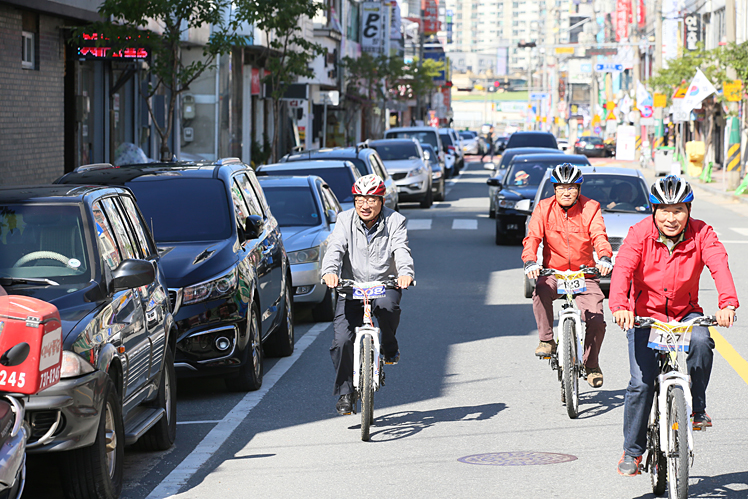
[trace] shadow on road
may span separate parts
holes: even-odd
[[[586,392],[580,393],[579,402],[580,411],[578,417],[580,419],[586,419],[600,416],[617,408],[623,406],[626,389],[620,389],[618,390]]]
[[[691,476],[688,496],[692,498],[700,498],[745,499],[748,495],[748,471],[743,472],[729,473],[712,477],[695,476]],[[649,493],[637,497],[634,499],[653,499],[659,496]]]

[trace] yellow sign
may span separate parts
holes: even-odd
[[[593,116],[592,120],[592,124],[595,125],[600,123],[601,121],[601,120],[600,116],[596,114],[596,115]]]
[[[572,47],[556,47],[555,49],[555,53],[558,54],[574,54],[576,48]]]
[[[612,111],[616,106],[615,102],[609,100],[609,101],[606,102],[605,107],[607,110]]]
[[[672,98],[677,99],[684,98],[686,94],[687,88],[688,87],[679,87],[675,92]]]
[[[735,80],[731,82],[723,81],[723,92],[725,97],[727,101],[732,102],[739,102],[742,98],[742,80]]]
[[[667,100],[667,96],[664,94],[659,93],[655,93],[653,99],[655,108],[665,108],[666,106]]]

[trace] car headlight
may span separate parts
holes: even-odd
[[[93,372],[95,369],[92,365],[80,356],[70,351],[63,350],[62,361],[60,375],[60,379],[76,377]]]
[[[511,200],[504,198],[499,198],[498,201],[498,206],[505,209],[511,209],[515,207],[517,201],[515,200]]]
[[[422,166],[420,167],[410,171],[407,176],[408,178],[417,176],[421,175],[424,171],[425,169],[426,168]]]
[[[441,178],[442,176],[442,170],[432,171],[432,178],[435,180],[437,180]]]
[[[319,246],[311,248],[297,251],[289,252],[288,256],[290,264],[294,264],[313,263],[319,261],[320,253]]]
[[[235,268],[232,271],[225,275],[215,279],[184,288],[182,304],[190,304],[217,298],[228,294],[235,290],[237,285],[237,272]]]

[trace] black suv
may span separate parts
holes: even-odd
[[[176,384],[173,357],[176,333],[158,251],[130,192],[119,187],[46,186],[0,188],[0,283],[9,294],[27,295],[52,303],[58,308],[62,320],[63,356],[59,383],[31,397],[26,406],[26,419],[31,429],[27,452],[64,451],[61,477],[68,497],[117,497],[122,487],[124,446],[135,443],[152,450],[170,449],[176,436]]]
[[[362,176],[370,174],[376,174],[382,178],[386,186],[385,206],[397,211],[399,207],[398,189],[385,167],[376,150],[370,147],[367,141],[354,146],[301,151],[289,154],[283,157],[279,162],[286,162],[320,160],[346,160],[352,162]]]
[[[214,162],[182,163],[155,163],[115,167],[105,166],[83,167],[58,179],[57,183],[78,183],[125,186],[133,191],[157,242],[169,290],[178,333],[175,364],[179,375],[222,375],[229,389],[241,391],[256,390],[262,385],[263,354],[289,356],[294,350],[291,271],[278,225],[270,210],[253,170],[235,157]]]

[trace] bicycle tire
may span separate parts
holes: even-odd
[[[361,357],[362,361],[361,371],[362,375],[361,390],[361,440],[368,441],[370,437],[370,428],[373,418],[373,387],[372,378],[373,374],[372,343],[372,337],[367,334],[363,336]]]
[[[567,414],[572,420],[578,417],[578,409],[579,395],[577,358],[576,345],[574,334],[574,321],[571,319],[564,319],[562,336],[561,340],[564,346],[564,351],[562,357],[562,381],[566,404]]]
[[[658,400],[656,398],[654,402],[655,405],[654,410],[655,412],[654,423],[648,427],[648,452],[647,461],[653,493],[655,496],[661,496],[665,493],[667,484],[667,459],[661,448],[660,435],[659,412],[656,405]]]
[[[668,412],[667,416],[668,424],[667,460],[668,474],[668,498],[673,499],[686,499],[688,495],[689,465],[688,433],[687,426],[690,422],[686,409],[685,397],[682,388],[678,386],[671,386],[668,391],[667,402]]]

